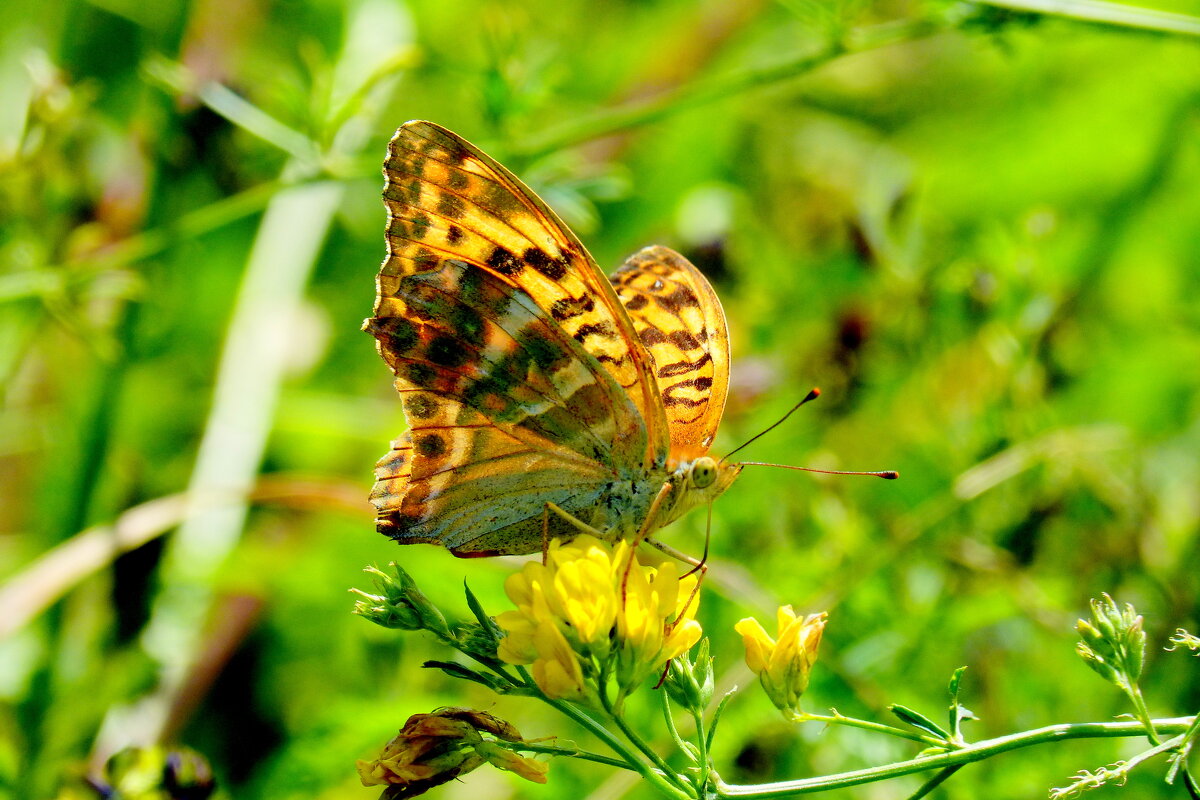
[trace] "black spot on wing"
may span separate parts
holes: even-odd
[[[415,438],[414,445],[417,453],[426,458],[437,458],[443,455],[446,451],[446,443],[441,435],[434,433],[428,433]]]
[[[551,304],[550,311],[552,317],[559,322],[593,311],[596,304],[591,296],[586,295],[582,298],[568,297],[558,299]]]
[[[428,344],[425,355],[428,361],[435,365],[450,368],[455,368],[460,366],[468,360],[468,353],[456,337],[445,334],[434,337]]]
[[[440,194],[437,209],[437,213],[443,216],[453,219],[460,219],[464,215],[465,207],[464,201],[456,195],[444,192]]]
[[[419,272],[423,272],[436,270],[439,266],[440,260],[434,253],[425,248],[421,248],[416,254],[411,257],[412,262]]]
[[[658,344],[666,343],[668,340],[665,334],[660,330],[654,327],[647,327],[639,332],[639,338],[648,348]]]
[[[687,331],[683,330],[677,330],[669,334],[669,338],[672,344],[684,351],[699,349],[701,347],[701,343],[697,338]]]
[[[654,299],[658,305],[674,314],[678,315],[684,308],[700,307],[699,300],[691,289],[683,285],[679,285],[674,291],[666,295],[655,295]],[[656,281],[657,288],[662,281]]]
[[[627,310],[634,311],[638,311],[648,305],[649,301],[646,295],[642,294],[638,294],[631,298],[624,304]]]
[[[512,252],[501,246],[497,246],[487,258],[487,265],[499,273],[506,276],[513,276],[519,274],[523,269],[523,265],[516,258]]]
[[[404,409],[409,415],[415,419],[421,420],[428,419],[435,415],[438,409],[438,405],[429,395],[417,393],[412,393],[405,398]]]
[[[560,280],[565,276],[567,271],[566,264],[560,259],[551,258],[544,250],[536,247],[530,247],[524,251],[523,256],[524,262],[540,273],[551,279],[556,281]]]

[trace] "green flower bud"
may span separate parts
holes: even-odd
[[[1143,668],[1146,642],[1143,620],[1130,603],[1121,608],[1107,593],[1100,598],[1091,600],[1092,620],[1078,620],[1076,628],[1082,638],[1077,647],[1077,652],[1093,670],[1118,686],[1128,691],[1139,679]]]
[[[393,562],[389,565],[393,573],[387,573],[373,566],[363,570],[373,576],[378,594],[369,594],[356,589],[352,590],[363,599],[356,602],[354,612],[384,627],[408,630],[428,630],[444,638],[451,636],[451,632],[443,615],[419,589],[413,579],[400,566]]]
[[[1126,671],[1131,681],[1136,682],[1140,677],[1144,663],[1146,643],[1146,636],[1143,625],[1143,619],[1139,614],[1127,630],[1125,649],[1126,653]]]
[[[715,684],[713,668],[713,660],[709,655],[709,640],[705,637],[699,644],[694,661],[690,660],[686,652],[669,662],[668,672],[664,686],[670,697],[681,706],[693,712],[703,711],[711,701]]]
[[[1103,678],[1121,687],[1120,675],[1111,663],[1082,641],[1076,644],[1076,651],[1089,667]]]

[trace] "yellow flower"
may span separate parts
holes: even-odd
[[[461,708],[445,708],[430,714],[412,715],[376,759],[356,762],[360,778],[364,786],[383,785],[394,787],[405,797],[417,795],[475,769],[486,762],[505,770],[512,771],[532,781],[546,783],[547,765],[517,754],[497,743],[501,740],[520,744],[524,741],[512,725],[490,714]]]
[[[786,714],[799,712],[799,701],[808,685],[810,672],[815,661],[827,616],[824,612],[809,615],[803,618],[797,617],[790,605],[779,607],[777,618],[777,640],[772,638],[755,618],[746,618],[736,623],[735,630],[742,635],[746,651],[746,664],[758,675],[761,684],[774,705]]]
[[[581,663],[577,654],[564,634],[551,620],[543,619],[538,622],[533,638],[537,657],[532,663],[532,672],[535,681],[548,697],[556,699],[584,699],[586,688]]]
[[[623,692],[629,691],[671,659],[690,649],[700,639],[701,627],[693,618],[698,600],[695,575],[682,580],[677,579],[675,564],[667,562],[656,568],[641,567],[630,570],[625,587],[625,601],[617,620],[620,646],[617,676]],[[623,576],[616,575],[618,590]]]
[[[694,617],[698,600],[694,575],[680,581],[673,563],[651,568],[631,559],[629,544],[622,541],[613,546],[583,534],[568,543],[551,541],[545,563],[528,563],[506,581],[505,590],[518,609],[497,616],[498,625],[507,632],[498,649],[499,658],[511,664],[531,664],[534,681],[551,698],[585,699],[591,690],[599,690],[599,677],[615,673],[622,696],[700,639],[701,629]]]

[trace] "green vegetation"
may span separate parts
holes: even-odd
[[[734,380],[716,454],[742,443],[819,385],[823,396],[740,456],[833,469],[900,469],[893,483],[749,467],[713,508],[711,554],[699,619],[711,641],[717,699],[737,683],[710,753],[722,779],[738,786],[826,775],[912,759],[923,745],[847,725],[784,721],[744,665],[737,619],[773,617],[779,604],[829,615],[804,709],[883,723],[947,705],[946,681],[961,664],[962,737],[976,742],[1072,722],[1181,718],[1200,711],[1200,670],[1179,629],[1200,630],[1200,25],[1188,0],[1155,0],[1154,10],[1084,0],[1003,2],[784,0],[774,3],[409,2],[11,2],[0,4],[0,661],[0,798],[92,797],[80,777],[127,743],[182,743],[206,758],[228,798],[375,798],[354,772],[414,714],[463,705],[511,722],[529,740],[556,735],[600,756],[592,762],[552,759],[544,788],[489,769],[433,790],[443,797],[653,796],[652,787],[609,765],[603,743],[549,708],[420,665],[450,657],[433,634],[388,632],[349,614],[363,565],[398,560],[440,610],[464,614],[463,579],[490,614],[503,611],[511,559],[461,561],[432,546],[398,548],[372,532],[371,467],[405,425],[388,372],[361,331],[384,247],[380,167],[389,135],[406,119],[429,118],[474,141],[527,181],[569,222],[606,269],[650,242],[680,249],[712,279],[731,323]],[[931,797],[1032,798],[1147,750],[1145,738],[1076,739],[1026,748],[960,767]],[[1093,674],[1075,652],[1075,622],[1103,592],[1143,614],[1147,644],[1136,700]],[[1162,753],[1094,797],[1186,797]],[[626,703],[625,722],[668,750],[658,694],[645,689]],[[934,772],[833,791],[833,797],[911,796]],[[669,545],[701,552],[706,515],[698,510],[663,533]]]

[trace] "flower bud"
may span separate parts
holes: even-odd
[[[513,752],[496,742],[503,741],[519,744],[524,741],[514,726],[485,712],[457,708],[445,708],[430,714],[418,714],[411,716],[400,731],[375,759],[357,761],[357,769],[363,786],[387,786],[383,798],[411,797],[454,779],[488,762],[538,783],[545,783],[546,765]]]
[[[705,638],[701,640],[693,661],[686,652],[670,661],[664,686],[670,697],[681,706],[690,711],[697,712],[704,710],[712,699],[715,684],[713,666],[713,660],[709,654],[709,640]]]
[[[1076,626],[1081,638],[1076,649],[1091,669],[1116,685],[1128,691],[1140,678],[1144,663],[1146,641],[1143,620],[1130,603],[1120,608],[1107,593],[1100,599],[1093,599],[1090,604],[1092,613],[1090,620],[1078,620]]]
[[[354,612],[381,626],[406,630],[428,630],[444,638],[452,635],[444,616],[419,589],[413,579],[398,565],[393,562],[389,565],[393,573],[387,573],[375,567],[369,567],[363,570],[373,576],[378,594],[370,594],[357,589],[351,590],[362,598],[356,602]]]

